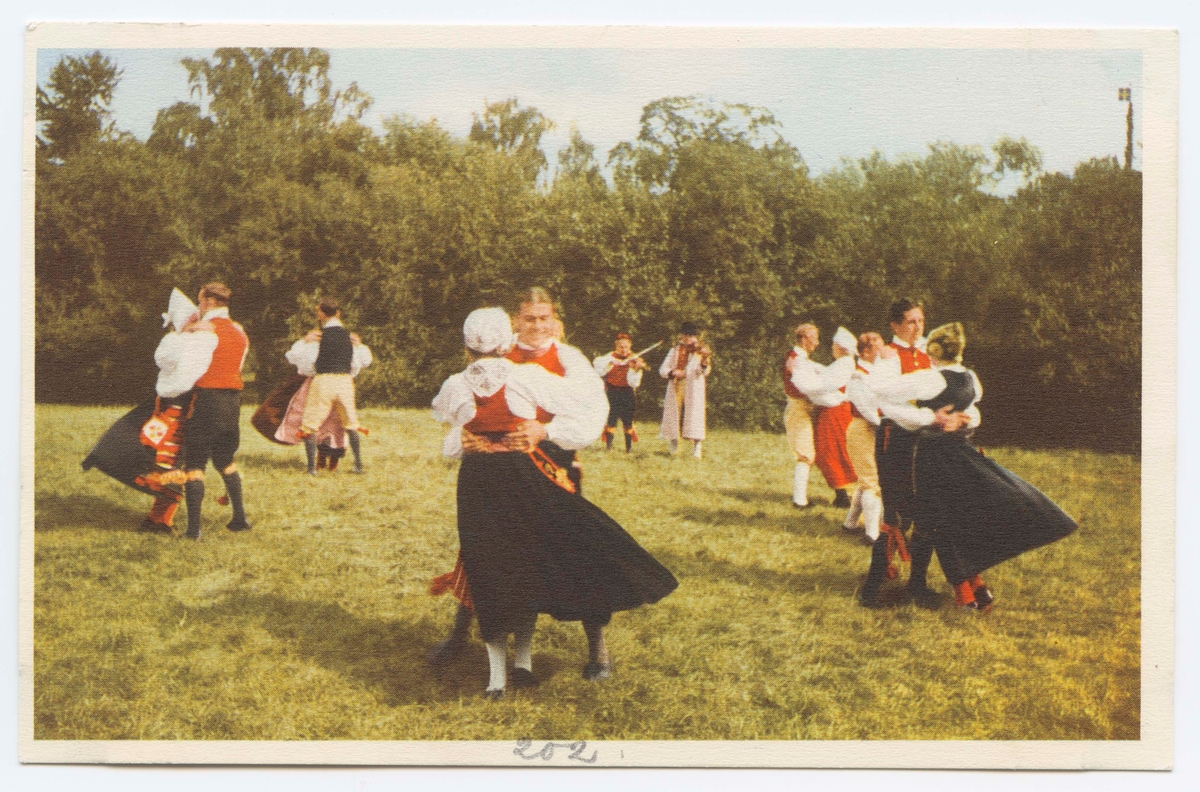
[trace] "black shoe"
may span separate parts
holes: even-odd
[[[465,640],[457,640],[448,638],[436,644],[427,655],[427,661],[431,666],[438,667],[445,665],[457,658],[465,644]]]
[[[193,532],[189,530],[185,533],[185,537],[194,541],[198,542],[200,539],[200,531]]]
[[[977,608],[983,610],[990,609],[994,601],[994,596],[986,586],[980,586],[973,591]]]
[[[843,524],[842,530],[845,534],[850,535],[863,533],[863,529],[856,526],[847,526]]]
[[[503,699],[505,696],[505,691],[504,687],[499,689],[489,689],[484,691],[483,696],[486,701],[497,701]]]
[[[170,526],[153,520],[147,517],[141,523],[138,530],[143,533],[170,534],[174,534],[174,529]]]
[[[877,594],[871,595],[864,594],[859,595],[859,602],[862,607],[870,609],[878,609],[882,608],[882,604],[879,599]]]
[[[536,687],[540,681],[534,676],[530,670],[519,668],[514,668],[508,676],[508,683],[513,689],[530,688]]]
[[[583,673],[583,679],[590,681],[599,681],[607,679],[611,677],[611,663],[603,663],[589,662],[584,666]]]
[[[935,610],[940,608],[944,601],[943,596],[937,592],[924,586],[920,587],[908,587],[908,593],[914,603],[919,607],[931,610]]]
[[[251,530],[251,525],[244,520],[240,522],[231,522],[227,525],[227,529],[232,532],[242,532]]]
[[[803,504],[798,504],[793,501],[792,500],[791,504],[793,508],[801,510],[805,510],[811,508],[813,504],[811,502]]]
[[[315,477],[319,474],[315,468],[311,468],[306,471],[307,475]]]
[[[348,472],[358,475],[365,474],[366,472],[365,468],[361,465],[356,465]]]
[[[865,531],[859,538],[861,543],[868,547],[873,547],[877,539],[873,539],[866,535]]]
[[[851,505],[851,500],[845,489],[838,489],[832,502],[832,507],[849,508]]]

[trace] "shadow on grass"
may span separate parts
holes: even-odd
[[[135,511],[99,496],[79,493],[66,494],[50,493],[37,493],[35,497],[35,531],[39,532],[85,528],[102,528],[132,532],[137,530],[152,504],[150,496],[144,496],[144,510]]]
[[[299,474],[303,474],[305,470],[305,459],[302,446],[295,448],[280,447],[280,453],[257,452],[239,453],[235,456],[235,460],[239,466],[248,469],[290,471]]]
[[[486,686],[488,662],[484,646],[476,637],[469,641],[458,657],[442,668],[434,669],[426,661],[427,652],[442,638],[452,622],[453,610],[448,603],[444,626],[425,619],[413,623],[357,616],[337,604],[290,599],[273,594],[263,595],[238,590],[216,605],[188,610],[190,619],[202,620],[216,626],[257,622],[292,652],[365,687],[388,707],[415,703],[430,704],[477,697]],[[545,679],[559,669],[555,659],[537,654],[534,658],[539,677]],[[195,646],[186,646],[179,651],[194,652]]]
[[[831,528],[841,528],[841,511],[814,508],[802,511],[794,510],[782,517],[762,510],[749,514],[733,509],[716,509],[697,506],[684,506],[675,509],[674,513],[683,519],[699,524],[717,527],[748,527],[762,529],[772,529],[791,534],[815,537],[827,537],[833,535]]]
[[[852,596],[858,588],[866,568],[866,559],[862,569],[848,569],[836,572],[824,571],[809,573],[797,573],[774,570],[755,565],[739,565],[725,560],[711,558],[704,554],[690,556],[666,552],[657,552],[655,557],[682,581],[691,578],[732,583],[757,589],[763,594],[775,591],[791,594],[798,594],[818,591],[839,596]]]

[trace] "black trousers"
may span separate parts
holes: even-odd
[[[633,424],[635,404],[635,390],[631,387],[610,386],[606,384],[605,391],[611,408],[605,425],[610,428],[615,428],[619,420],[624,422],[625,429],[629,430]]]
[[[233,457],[240,444],[240,403],[241,391],[234,389],[196,389],[192,414],[186,426],[187,435],[184,447],[184,468],[188,470],[204,470],[210,458],[217,470],[223,470],[233,463]]]

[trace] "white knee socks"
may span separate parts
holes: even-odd
[[[869,490],[861,490],[861,507],[865,525],[866,536],[873,541],[879,538],[882,513],[882,502],[879,494]]]
[[[506,685],[506,651],[507,635],[495,641],[486,643],[486,647],[489,661],[490,673],[487,690],[503,690]]]
[[[851,505],[844,521],[844,527],[849,530],[853,530],[857,525],[858,520],[863,511],[863,498],[864,492],[861,488],[857,488],[852,499]]]
[[[799,506],[803,506],[808,505],[807,490],[810,468],[809,464],[801,462],[797,462],[795,466],[794,475],[793,502]]]

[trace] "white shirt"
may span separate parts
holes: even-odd
[[[519,347],[528,351],[540,351],[554,345],[565,374],[561,377],[568,399],[557,404],[558,410],[541,404],[542,408],[554,414],[554,419],[546,425],[549,440],[568,450],[576,450],[588,446],[600,437],[610,409],[602,380],[586,357],[575,347],[555,341],[537,349],[518,342]]]
[[[595,371],[602,379],[608,374],[611,369],[619,363],[628,363],[628,358],[622,361],[618,361],[614,356],[614,353],[610,353],[598,357],[594,360],[593,365]],[[641,383],[644,371],[640,369],[635,370],[629,367],[626,374],[626,380],[628,385],[632,388],[638,388]]]
[[[846,390],[848,399],[865,420],[875,426],[880,424],[878,399],[866,381],[873,367],[871,362],[859,359],[857,365],[866,370],[866,373],[856,368],[852,374]]]
[[[908,431],[915,431],[933,424],[936,412],[929,408],[916,406],[913,402],[935,398],[946,386],[946,380],[940,371],[947,370],[970,373],[975,387],[975,398],[970,406],[964,411],[969,417],[967,427],[974,428],[981,424],[981,416],[976,404],[982,397],[982,387],[975,373],[958,364],[916,371],[900,375],[898,366],[875,365],[870,375],[864,378],[871,390],[879,398],[879,408],[884,417],[889,418]]]
[[[285,359],[297,368],[297,372],[303,376],[316,376],[315,365],[319,352],[319,341],[308,341],[301,339],[294,343],[285,355]],[[353,350],[350,375],[355,378],[360,371],[370,365],[373,361],[372,353],[367,345],[359,343],[353,345]],[[338,318],[327,319],[322,328],[333,326],[344,326]]]
[[[793,348],[797,354],[793,361],[791,383],[814,405],[822,407],[834,407],[847,400],[847,396],[840,389],[847,386],[854,371],[854,357],[847,355],[839,358],[827,366],[815,362],[809,359],[808,354],[802,347],[797,346]]]
[[[548,438],[564,449],[576,450],[591,444],[599,436],[607,415],[607,402],[598,428],[592,432],[586,421],[578,419],[578,414],[584,411],[579,401],[576,386],[565,377],[558,377],[535,363],[516,364],[504,358],[481,358],[470,365],[466,370],[447,378],[432,404],[435,420],[453,425],[443,444],[443,455],[454,458],[462,455],[461,428],[474,417],[476,412],[475,396],[489,397],[505,386],[505,400],[509,410],[519,418],[535,419],[538,406],[556,416],[546,426]],[[559,351],[561,361],[564,347],[560,344]]]
[[[210,332],[170,332],[163,337],[155,352],[155,361],[159,368],[159,374],[156,383],[156,391],[161,398],[173,398],[181,395],[191,389],[208,368],[218,343],[217,334]],[[215,313],[210,311],[205,318]]]

